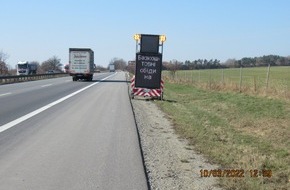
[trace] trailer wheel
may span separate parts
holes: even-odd
[[[91,76],[89,76],[84,79],[87,81],[92,81],[93,77]]]

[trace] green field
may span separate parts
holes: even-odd
[[[208,82],[210,71],[212,81],[216,83],[221,79],[221,75],[222,70],[205,70],[203,71],[178,71],[174,81],[171,77],[169,72],[164,72],[165,84],[165,92],[164,96],[165,100],[157,102],[158,106],[166,113],[173,123],[178,134],[188,139],[190,144],[194,145],[195,149],[202,153],[212,162],[221,166],[221,169],[241,169],[245,171],[245,177],[237,178],[222,177],[218,179],[225,189],[290,189],[290,103],[284,99],[273,99],[266,97],[256,96],[230,91],[218,91],[201,88],[197,85],[195,80],[199,80],[204,82]],[[289,67],[271,68],[271,81],[278,80],[289,80],[290,77],[288,73]],[[266,68],[242,69],[249,77],[254,76],[266,79]],[[224,78],[233,82],[239,81],[239,77],[234,79],[235,75],[239,76],[239,69],[224,69]],[[271,177],[267,175],[255,177],[250,170],[271,172]],[[199,72],[202,76],[199,77]]]
[[[199,70],[176,71],[174,75],[171,71],[163,71],[162,75],[164,78],[172,81],[184,83],[184,82],[198,84],[196,85],[201,85],[210,89],[216,89],[227,90],[240,91],[249,93],[254,94],[265,94],[280,97],[289,98],[290,94],[290,67],[270,67],[268,76],[268,67],[263,67],[247,68],[221,69]]]

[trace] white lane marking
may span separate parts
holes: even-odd
[[[47,87],[53,85],[51,84],[47,84],[45,85],[40,86],[42,87]]]
[[[91,87],[101,82],[102,81],[107,79],[115,75],[116,74],[114,74],[102,79],[98,82],[96,82],[79,90],[68,95],[53,102],[36,110],[25,115],[19,118],[1,126],[0,127],[0,133],[8,129],[13,127],[18,124],[40,113],[52,107],[53,106],[58,104],[64,101],[69,98],[70,98]]]
[[[8,93],[0,94],[0,97],[3,96],[9,95],[13,93],[10,92]]]

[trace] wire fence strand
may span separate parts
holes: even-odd
[[[284,67],[272,67],[267,67],[244,68],[224,69],[195,70],[193,70],[164,71],[162,72],[162,76],[166,79],[178,83],[186,83],[195,85],[199,86],[213,90],[226,90],[235,91],[243,93],[249,93],[259,95],[275,96],[290,99],[289,87],[290,79],[290,67],[282,66]]]

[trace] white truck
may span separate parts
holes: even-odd
[[[109,71],[111,72],[115,72],[115,65],[114,64],[110,64],[109,67]]]
[[[94,69],[94,51],[88,48],[69,48],[69,72],[71,77],[72,75],[72,80],[75,81],[79,80],[80,79],[84,79],[88,81],[92,81],[93,77]]]
[[[29,61],[20,61],[19,63],[18,61],[17,68],[17,75],[27,75],[36,74],[37,68],[37,64],[28,62]]]

